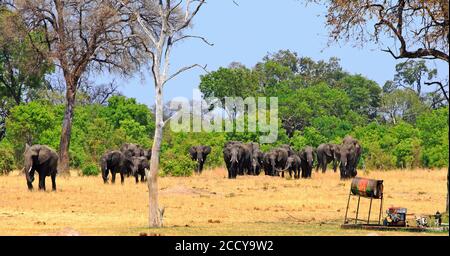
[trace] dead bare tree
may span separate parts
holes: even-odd
[[[118,0],[118,4],[121,9],[125,7],[129,15],[133,17],[131,22],[133,30],[136,34],[142,35],[142,41],[150,63],[150,67],[153,78],[155,93],[155,131],[152,152],[151,166],[148,175],[149,201],[149,227],[162,227],[162,221],[158,206],[158,185],[157,181],[159,166],[159,157],[163,130],[165,123],[163,117],[163,88],[166,83],[180,74],[195,67],[206,68],[198,64],[194,64],[182,68],[169,75],[170,69],[171,53],[173,46],[177,43],[190,38],[198,39],[207,44],[212,45],[205,38],[198,36],[185,34],[192,24],[193,20],[205,3],[205,0],[181,0],[177,1],[165,0],[150,0],[122,1]]]
[[[59,152],[59,168],[61,172],[68,175],[69,163],[69,150],[75,102],[79,81],[85,72],[106,70],[111,71],[120,70],[123,75],[133,70],[132,65],[140,62],[134,60],[133,41],[129,35],[131,31],[128,25],[128,17],[120,15],[120,11],[113,0],[16,0],[14,5],[21,14],[23,18],[30,27],[40,26],[45,28],[45,36],[49,56],[61,70],[66,84],[66,107],[62,127]]]

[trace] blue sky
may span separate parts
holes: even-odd
[[[327,46],[329,38],[325,25],[324,15],[326,10],[323,6],[311,4],[307,6],[301,1],[293,0],[238,0],[239,6],[235,5],[232,0],[210,0],[200,12],[194,21],[194,25],[190,34],[203,36],[213,43],[212,47],[206,45],[199,40],[189,40],[179,43],[172,52],[172,72],[182,67],[196,63],[203,65],[207,64],[210,72],[222,66],[226,68],[232,61],[237,61],[251,67],[259,61],[269,52],[275,52],[282,49],[289,49],[296,52],[301,56],[308,56],[315,60],[328,59],[333,56],[340,58],[342,67],[350,73],[361,74],[383,85],[385,81],[393,78],[397,62],[388,54],[381,51],[381,46],[369,45],[363,49],[355,48],[350,44],[338,43]],[[116,79],[120,85],[120,91],[126,96],[135,98],[140,102],[150,106],[154,104],[154,91],[151,77],[148,70],[142,70],[142,74],[137,74],[131,79]],[[168,83],[164,90],[165,101],[178,97],[192,98],[193,89],[198,87],[203,70],[195,69],[182,74]],[[448,77],[447,65],[441,61],[430,61],[429,66],[438,68],[441,77]],[[100,77],[98,81],[104,81],[113,77]]]

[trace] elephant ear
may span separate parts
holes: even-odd
[[[333,157],[333,153],[331,151],[331,147],[329,144],[325,149],[324,151],[327,156],[329,157]]]
[[[41,148],[38,153],[38,158],[39,164],[42,164],[49,160],[51,156],[51,154],[50,150],[45,148]]]
[[[204,152],[205,156],[211,153],[211,147],[209,146],[205,146],[203,149],[203,154]]]
[[[281,161],[283,157],[281,153],[281,151],[279,151],[277,155],[277,161]]]
[[[189,153],[192,159],[195,160],[196,160],[197,153],[196,151],[196,147],[194,146],[189,149]]]

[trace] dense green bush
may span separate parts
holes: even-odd
[[[98,165],[99,164],[95,164],[91,163],[90,164],[86,164],[81,170],[82,175],[85,176],[96,176],[100,174],[100,169]]]
[[[13,170],[15,168],[14,151],[13,146],[8,143],[5,142],[7,141],[3,141],[1,142],[0,143],[0,175],[6,174]]]

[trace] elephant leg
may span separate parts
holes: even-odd
[[[136,173],[134,176],[135,178],[135,183],[138,184],[139,182],[139,174]]]
[[[56,172],[55,172],[51,175],[52,185],[52,191],[56,191]]]
[[[318,159],[316,169],[315,171],[318,172],[319,168],[320,168],[322,163],[322,159],[318,157],[317,161]]]
[[[102,170],[102,178],[104,182],[105,185],[108,181],[108,178],[109,170],[106,168]]]
[[[111,181],[112,184],[115,184],[116,176],[116,172],[115,171],[111,171],[112,180]]]
[[[40,174],[39,172],[39,190],[45,190],[43,191],[47,190],[45,188],[45,177],[46,177],[43,173],[42,171]]]
[[[124,180],[125,174],[122,172],[120,172],[121,182],[122,186],[124,184]]]
[[[337,165],[336,160],[333,160],[333,168],[335,174],[337,171]]]
[[[145,171],[141,173],[141,183],[144,183],[145,181]]]
[[[321,163],[322,167],[322,173],[325,173],[327,168],[327,159],[325,158],[322,159],[322,165]]]

